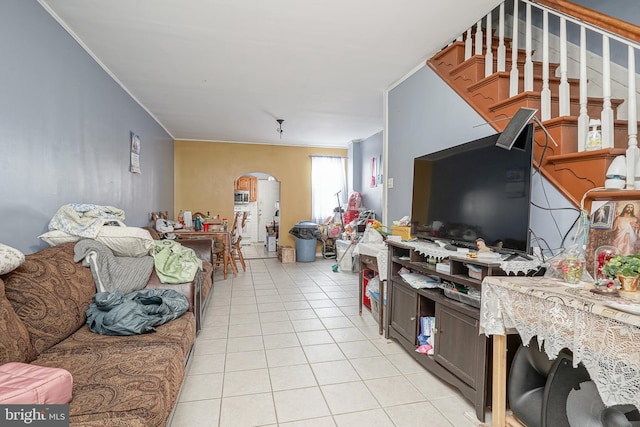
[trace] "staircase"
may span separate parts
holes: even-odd
[[[558,145],[549,140],[544,132],[538,125],[535,132],[534,163],[544,177],[552,183],[565,197],[577,207],[582,205],[583,196],[590,190],[604,185],[606,171],[616,156],[627,154],[631,138],[627,120],[618,120],[618,109],[625,100],[611,98],[610,102],[613,113],[613,143],[611,148],[579,152],[578,142],[580,115],[586,104],[586,112],[590,118],[600,118],[604,101],[603,97],[588,97],[580,99],[580,78],[568,78],[568,114],[560,115],[560,78],[554,77],[560,64],[549,64],[548,86],[551,90],[550,117],[541,121]],[[531,90],[525,91],[524,71],[527,60],[527,51],[519,48],[516,55],[511,51],[512,39],[504,39],[503,44],[507,46],[505,57],[506,65],[499,71],[487,74],[486,59],[494,61],[490,70],[498,70],[497,62],[499,41],[491,31],[491,40],[487,40],[487,46],[478,46],[483,43],[482,36],[476,37],[475,54],[470,55],[471,31],[467,33],[432,57],[427,63],[446,83],[500,133],[504,129],[512,116],[522,107],[538,109],[537,117],[541,119],[542,102],[541,97],[544,81],[543,62],[533,61],[533,81]],[[515,58],[519,70],[517,94],[513,95],[510,69]],[[479,22],[477,32],[490,31],[491,24],[481,28]],[[487,55],[487,49],[491,49],[493,55]],[[486,19],[491,20],[491,13]]]

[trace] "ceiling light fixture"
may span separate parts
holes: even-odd
[[[277,121],[279,125],[278,129],[276,129],[280,136],[280,140],[282,137],[283,130],[282,127],[282,123],[285,121],[282,119],[278,119],[275,121]]]

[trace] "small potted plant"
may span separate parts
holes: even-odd
[[[604,264],[603,271],[608,277],[616,278],[620,281],[623,291],[636,291],[638,286],[638,279],[640,276],[640,254],[636,254],[634,255],[615,255]]]

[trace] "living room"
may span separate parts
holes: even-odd
[[[2,243],[18,248],[28,255],[47,246],[36,237],[45,232],[50,218],[61,205],[80,201],[120,207],[126,210],[128,226],[150,225],[149,212],[166,209],[173,214],[188,204],[192,210],[208,210],[206,203],[214,203],[221,214],[233,212],[233,201],[230,196],[234,178],[249,170],[269,173],[282,182],[283,231],[310,214],[310,155],[321,154],[349,157],[348,148],[309,148],[256,144],[235,145],[227,142],[176,140],[121,86],[36,2],[12,0],[0,18],[0,35],[13,43],[3,45],[4,57],[10,59],[0,72],[6,84],[2,98],[0,136],[4,154],[1,162],[5,178],[0,187],[4,202],[0,207]],[[386,224],[411,213],[413,159],[424,154],[495,133],[482,117],[460,98],[424,63],[386,91],[388,103],[387,146],[384,150],[387,178],[393,178],[393,188],[386,188],[381,215]],[[534,203],[557,209],[556,217],[561,233],[549,227],[548,211],[533,216],[531,228],[553,248],[560,247],[564,234],[570,232],[575,215],[571,204],[557,191],[547,187],[548,194],[534,193]],[[141,136],[141,174],[129,173],[129,143],[132,130]],[[363,136],[362,144],[379,143],[381,132]],[[202,198],[184,199],[182,195],[196,185]],[[352,160],[363,170],[369,170],[370,156]],[[464,172],[470,179],[490,165],[479,165],[477,170]],[[321,277],[323,273],[311,268],[305,275]]]

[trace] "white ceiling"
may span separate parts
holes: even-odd
[[[350,141],[369,137],[383,129],[383,92],[418,66],[498,4],[499,0],[324,0],[38,0],[175,139],[244,142],[329,147],[346,147]],[[278,135],[276,119],[284,119],[282,136]]]

